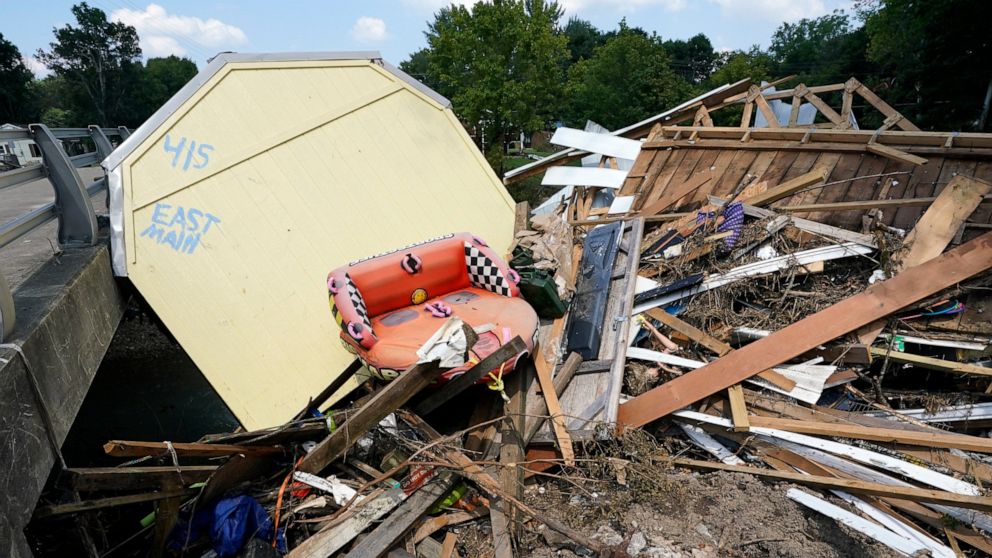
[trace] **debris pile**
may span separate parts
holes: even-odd
[[[274,428],[206,437],[193,443],[109,441],[106,453],[133,460],[113,469],[68,469],[64,479],[73,499],[39,507],[34,520],[154,500],[157,513],[141,533],[156,555],[223,556],[543,556],[890,555],[947,557],[992,554],[992,439],[992,320],[987,319],[992,290],[992,209],[992,135],[923,132],[854,79],[843,84],[782,90],[741,82],[715,90],[630,131],[646,141],[573,130],[555,136],[569,149],[527,171],[598,153],[598,164],[556,173],[569,189],[558,207],[529,221],[527,208],[519,209],[513,264],[543,272],[540,296],[564,301],[564,315],[547,302],[534,353],[503,378],[500,393],[474,383],[517,353],[498,350],[449,383],[428,387],[444,370],[437,361],[420,363],[387,384],[370,379],[348,400],[328,408],[324,403],[356,374],[367,374],[357,360],[288,423]],[[755,517],[715,534],[706,521],[720,505],[741,514],[772,501],[781,524],[765,528]],[[850,111],[855,94],[880,111],[885,122],[876,130],[859,130]],[[744,104],[741,126],[715,127],[719,107]],[[807,102],[824,122],[798,121]],[[660,514],[672,519],[651,527],[645,523]],[[838,96],[839,112],[823,100]],[[816,520],[818,538],[805,526]]]

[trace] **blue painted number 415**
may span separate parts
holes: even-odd
[[[175,168],[185,153],[182,164],[182,170],[187,171],[191,165],[195,169],[201,169],[207,166],[209,162],[209,155],[215,148],[211,145],[203,143],[198,143],[194,140],[187,141],[186,137],[179,138],[178,143],[173,144],[169,135],[166,135],[163,147],[166,152],[173,154],[171,163],[171,167]]]

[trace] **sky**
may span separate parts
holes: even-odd
[[[387,61],[397,64],[427,44],[423,34],[434,13],[451,0],[158,0],[154,3],[140,0],[89,0],[90,5],[104,10],[113,19],[136,26],[145,58],[173,54],[191,58],[202,68],[208,58],[221,51],[256,52],[298,51],[379,50]],[[756,44],[766,48],[779,23],[828,14],[835,9],[850,9],[852,0],[558,0],[565,10],[565,19],[575,15],[605,30],[615,29],[619,20],[625,16],[629,25],[656,32],[665,39],[684,39],[701,32],[707,35],[717,50],[745,49]],[[20,49],[29,67],[38,75],[45,75],[45,68],[31,57],[39,48],[46,48],[53,37],[52,28],[72,22],[71,0],[0,0],[0,33]]]

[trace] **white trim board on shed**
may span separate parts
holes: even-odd
[[[608,134],[594,133],[567,127],[560,127],[555,132],[549,142],[566,147],[574,148],[611,157],[630,160],[636,160],[641,148],[641,141],[629,139]]]
[[[594,168],[563,166],[548,168],[541,185],[564,186],[591,186],[617,189],[622,186],[629,171],[604,168]]]

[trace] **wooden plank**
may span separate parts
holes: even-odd
[[[657,320],[672,329],[679,332],[722,357],[734,350],[731,346],[711,336],[658,307],[645,311],[650,317]],[[792,380],[781,375],[773,370],[769,369],[759,373],[758,377],[787,392],[795,388],[796,383]]]
[[[440,558],[451,558],[455,552],[455,545],[457,541],[457,535],[450,531],[446,533],[442,544],[442,548]]]
[[[545,421],[545,417],[549,412],[546,401],[543,397],[529,397],[524,415],[525,424],[522,434],[522,443],[524,447],[528,445]],[[582,356],[573,352],[568,357],[556,373],[552,381],[555,393],[558,397],[562,394],[582,363]],[[604,370],[609,368],[608,362]]]
[[[349,558],[377,558],[387,553],[412,528],[414,524],[451,490],[458,477],[449,470],[439,473],[424,486],[408,497],[366,537],[360,541],[345,555]]]
[[[908,163],[916,165],[922,165],[927,164],[928,160],[899,149],[889,146],[876,143],[870,143],[866,145],[867,151],[896,161]]]
[[[745,432],[749,430],[751,424],[749,419],[743,391],[741,384],[735,384],[727,389],[728,397],[731,413],[731,417],[733,421],[735,431],[741,432]]]
[[[831,436],[928,447],[949,448],[985,453],[992,453],[992,442],[983,438],[958,434],[942,434],[887,428],[870,427],[832,422],[820,422],[758,416],[750,418],[751,426],[777,429],[792,432],[825,436]]]
[[[475,384],[487,374],[515,356],[526,350],[526,345],[518,335],[507,343],[500,347],[468,370],[427,395],[424,399],[414,405],[415,412],[420,415],[426,415],[432,412],[445,403]]]
[[[956,175],[935,199],[910,233],[906,237],[902,248],[892,256],[895,271],[914,266],[939,256],[950,243],[961,226],[989,194],[992,189],[992,183],[960,175]],[[884,328],[884,322],[876,322],[859,330],[859,341],[866,345],[871,345]]]
[[[252,455],[274,455],[284,453],[281,447],[219,444],[182,443],[171,443],[171,448],[178,456],[195,457],[213,457],[237,454]],[[170,444],[166,442],[152,442],[112,440],[104,444],[104,450],[107,455],[119,457],[170,456]]]
[[[356,412],[350,415],[347,421],[315,447],[298,465],[297,470],[317,474],[332,462],[341,457],[355,441],[378,424],[381,420],[404,404],[418,392],[429,385],[442,371],[437,362],[416,365],[382,388],[364,405]]]
[[[39,519],[56,515],[61,515],[93,511],[107,508],[161,500],[184,496],[185,495],[192,496],[196,494],[195,490],[172,489],[168,490],[119,496],[39,507],[34,512],[31,519]]]
[[[667,209],[680,199],[691,194],[712,179],[712,174],[708,172],[695,175],[686,181],[676,185],[670,185],[658,200],[652,203],[637,213],[643,216],[651,216],[656,215]]]
[[[859,293],[727,355],[716,361],[657,387],[621,405],[618,421],[621,425],[636,427],[641,426],[746,379],[760,371],[780,364],[805,352],[986,270],[992,265],[992,233],[988,233],[928,262],[904,271],[893,278],[873,285]]]
[[[817,108],[818,111],[839,128],[843,129],[850,127],[850,123],[844,120],[839,113],[838,113],[817,95],[811,92],[807,92],[804,96],[805,100]]]
[[[963,147],[962,153],[979,149],[992,147],[992,134],[984,133],[886,131],[827,128],[807,128],[752,128],[750,136],[753,140],[788,141],[792,140],[800,141],[808,135],[807,142],[868,144],[874,137],[877,142],[902,148],[923,147],[943,147],[947,142],[947,137],[954,137],[954,148]],[[735,127],[666,126],[661,129],[665,138],[672,138],[677,134],[686,139],[691,133],[696,133],[701,140],[715,139],[739,141],[748,131]],[[641,150],[653,147],[653,142],[644,142]]]
[[[401,488],[397,487],[369,497],[354,505],[358,507],[343,519],[328,525],[296,546],[287,554],[285,558],[308,558],[333,556],[336,552],[353,540],[370,525],[394,509],[407,498],[406,492]]]
[[[305,407],[294,416],[293,420],[299,420],[308,416],[312,410],[318,409],[322,405],[343,387],[362,367],[361,362],[356,358],[346,367],[344,371],[332,380],[330,384],[315,397],[311,399]]]
[[[672,464],[696,469],[713,470],[750,474],[774,480],[790,482],[827,489],[844,491],[850,493],[912,501],[932,503],[985,511],[992,511],[992,498],[958,494],[944,491],[905,487],[814,475],[807,475],[799,473],[790,473],[746,466],[742,466],[679,458],[671,459]]]
[[[70,485],[75,490],[80,492],[101,491],[122,491],[156,489],[178,482],[189,484],[206,481],[213,472],[217,470],[217,466],[182,466],[179,470],[174,466],[156,466],[154,467],[119,467],[73,468],[66,469]]]
[[[925,368],[947,372],[988,376],[992,376],[992,369],[977,365],[941,359],[897,351],[889,351],[885,348],[877,347],[870,347],[869,352],[876,358],[887,358],[892,361],[909,364]]]
[[[759,87],[752,85],[749,91],[748,99],[753,99],[754,103],[764,117],[769,128],[779,128],[780,126],[776,116],[767,99],[762,95]]]
[[[534,363],[544,399],[547,406],[554,433],[566,466],[575,466],[575,456],[565,420],[548,365],[543,359],[536,359]]]
[[[744,200],[745,203],[758,207],[770,204],[778,200],[789,196],[802,189],[825,181],[830,171],[829,167],[823,166],[812,171],[787,181]]]
[[[899,113],[892,107],[871,90],[865,86],[859,83],[855,91],[871,105],[888,117]],[[921,130],[918,127],[907,119],[903,117],[896,125],[903,130],[917,132]]]
[[[924,198],[912,198],[881,200],[874,200],[808,204],[784,206],[778,207],[776,211],[791,213],[810,211],[828,212],[861,211],[877,208],[924,207],[931,205],[937,198],[931,197]]]
[[[529,203],[527,201],[523,201],[516,204],[515,209],[514,232],[514,236],[519,232],[528,228],[530,211]]]

